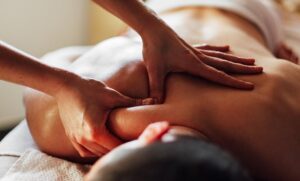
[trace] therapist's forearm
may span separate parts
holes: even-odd
[[[57,92],[61,87],[66,85],[69,80],[77,77],[77,75],[63,70],[51,67],[41,63],[35,58],[0,41],[0,79],[6,81],[12,82],[14,83],[23,85],[43,92],[52,96],[55,96]]]
[[[151,10],[144,5],[145,4],[138,0],[92,0],[122,20],[139,33],[142,37],[151,34],[155,33],[155,30],[159,30],[160,27],[166,27],[165,23]]]

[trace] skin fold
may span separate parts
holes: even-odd
[[[182,38],[190,44],[230,45],[232,53],[238,56],[255,58],[256,65],[264,67],[264,73],[260,75],[244,75],[234,76],[240,79],[254,83],[256,87],[253,91],[243,91],[217,85],[182,73],[171,74],[166,78],[165,95],[165,102],[161,105],[142,106],[130,108],[117,109],[110,114],[108,125],[112,133],[125,141],[136,139],[149,124],[160,121],[167,121],[172,125],[184,126],[199,131],[209,140],[223,147],[237,157],[253,176],[261,179],[295,181],[300,179],[300,156],[300,124],[299,120],[300,114],[300,83],[300,69],[297,65],[282,59],[275,58],[266,47],[264,38],[258,29],[250,22],[232,13],[212,8],[196,8],[188,7],[167,12],[160,15]],[[141,44],[134,41],[130,41],[128,37],[120,37],[103,42],[65,68],[79,74],[87,76],[103,81],[110,87],[127,96],[135,98],[147,98],[149,93],[147,72],[143,63],[140,59]],[[91,161],[88,159],[81,159],[66,136],[59,117],[56,101],[51,97],[36,91],[30,90],[26,92],[25,101],[27,118],[32,135],[42,151],[60,157],[75,161]],[[135,38],[134,32],[130,34],[130,39]],[[102,59],[97,58],[100,54]]]

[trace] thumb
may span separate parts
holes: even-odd
[[[119,97],[116,102],[114,106],[115,107],[131,107],[143,105],[143,100],[141,99],[134,99],[123,95],[119,95]]]
[[[161,103],[163,102],[164,92],[164,86],[165,76],[162,75],[164,74],[154,73],[148,73],[149,78],[150,92],[150,97],[154,99],[154,103],[157,104]]]
[[[146,105],[150,105],[155,104],[154,99],[152,98],[141,99],[137,99],[131,98],[122,94],[118,92],[115,92],[115,94],[114,98],[115,102],[111,108],[124,107],[130,107]]]

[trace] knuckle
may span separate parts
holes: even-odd
[[[87,142],[85,138],[82,136],[81,136],[76,139],[79,144],[85,144]]]
[[[86,158],[90,156],[89,155],[87,152],[81,151],[80,150],[79,154],[82,158]]]
[[[207,59],[209,57],[206,55],[200,51],[199,50],[197,56],[201,59]]]
[[[83,157],[85,157],[85,153],[79,150],[80,151],[78,151],[80,156]]]
[[[89,134],[89,138],[93,141],[95,141],[95,140],[99,139],[100,135],[100,132],[96,129],[92,129]]]

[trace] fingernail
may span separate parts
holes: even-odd
[[[263,67],[257,67],[257,68],[259,72],[263,72]]]
[[[254,64],[256,60],[251,58],[247,60],[250,60],[248,61]]]
[[[230,46],[229,45],[225,45],[227,46],[224,46],[227,51],[231,50],[230,49]]]

